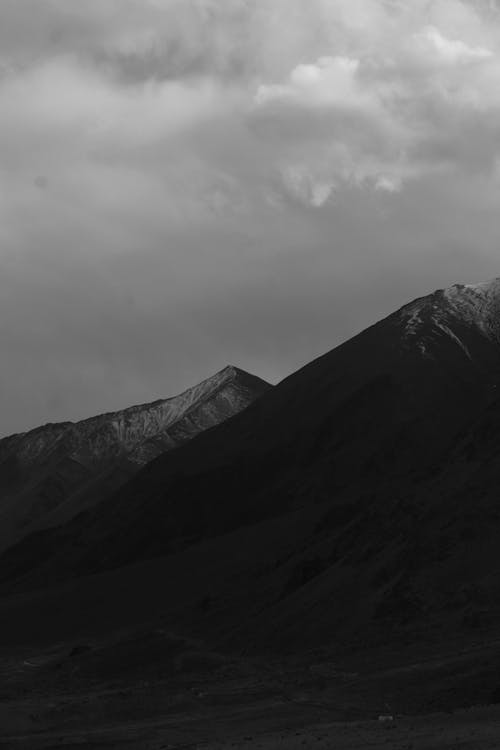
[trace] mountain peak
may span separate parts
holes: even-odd
[[[261,378],[250,373],[249,372],[231,364],[230,363],[212,377],[215,379],[220,378],[226,381],[236,381],[247,386],[259,386],[263,388],[269,388],[269,383]],[[209,378],[207,382],[211,381],[213,378]]]
[[[472,284],[464,284],[458,283],[453,285],[451,288],[462,289],[467,289],[476,290],[482,292],[500,294],[500,277],[495,277],[492,279]]]
[[[500,277],[496,277],[486,281],[466,284],[464,283],[456,283],[447,288],[438,290],[434,294],[450,301],[470,300],[474,299],[478,300],[487,298],[491,299],[500,297]]]
[[[0,441],[0,466],[2,462],[3,452],[9,452],[14,438],[16,455],[25,463],[36,462],[47,449],[51,452],[57,443],[58,450],[75,456],[85,456],[85,460],[99,461],[110,456],[124,455],[134,451],[142,443],[163,433],[188,415],[192,418],[193,411],[220,396],[225,388],[225,405],[220,414],[221,405],[210,411],[208,422],[217,422],[244,407],[269,386],[265,381],[232,365],[228,365],[221,370],[197,384],[170,398],[164,398],[87,418],[77,422],[66,422],[41,426],[21,435],[7,437]],[[229,386],[237,390],[233,393],[228,391]]]
[[[424,354],[428,354],[433,342],[444,336],[459,346],[469,359],[473,359],[472,349],[479,343],[483,344],[487,340],[496,346],[500,344],[500,277],[488,281],[472,284],[457,283],[445,289],[439,289],[431,294],[417,299],[401,308],[394,316],[403,327],[403,340],[408,344],[414,345]]]
[[[231,364],[229,364],[220,370],[218,374],[224,374],[233,377],[243,376],[248,377],[255,377],[243,369]]]
[[[235,376],[242,372],[244,373],[244,371],[237,367],[231,364],[227,364],[220,372],[222,375],[222,373]]]
[[[116,486],[144,465],[162,453],[181,445],[205,430],[219,424],[247,407],[270,386],[262,380],[229,364],[217,373],[177,395],[99,415],[75,422],[46,425],[22,434],[0,439],[0,485],[5,497],[11,498],[14,509],[10,521],[3,516],[3,526],[0,532],[0,545],[32,522],[38,523],[39,518],[56,513],[56,509],[64,504],[62,511],[68,517],[97,499],[99,486],[107,488]]]

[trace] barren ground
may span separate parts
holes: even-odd
[[[407,661],[418,652],[331,658],[332,654],[320,653],[283,660],[230,656],[211,651],[199,640],[181,637],[162,629],[148,631],[133,629],[106,637],[36,649],[19,648],[1,658],[0,719],[0,749],[48,750],[52,748],[151,750],[174,748],[289,750],[309,748],[342,750],[362,748],[487,750],[500,747],[500,705],[479,705],[452,710],[448,707],[458,698],[454,686],[462,680],[487,680],[483,667],[489,664],[495,670],[496,641],[471,645],[457,653],[457,644],[451,644],[454,656],[419,652],[419,661]],[[379,714],[393,714],[394,721],[380,722]]]

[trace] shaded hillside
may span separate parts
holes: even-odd
[[[153,458],[185,442],[243,409],[269,387],[265,382],[234,367],[227,367],[215,375],[175,397],[98,416],[75,423],[50,424],[23,434],[11,436],[0,441],[0,545],[5,546],[14,538],[38,526],[51,526],[67,520],[113,491]]]
[[[213,537],[213,545],[237,537],[241,528],[254,525],[254,543],[239,551],[256,589],[252,599],[246,583],[239,592],[237,573],[229,595],[221,582],[213,581],[213,601],[223,599],[228,638],[294,647],[333,638],[384,638],[393,628],[473,627],[496,620],[500,573],[496,552],[498,534],[496,505],[498,421],[497,384],[500,378],[499,317],[500,281],[482,285],[453,287],[419,299],[292,375],[242,413],[179,448],[156,459],[98,507],[58,529],[33,535],[4,555],[0,563],[5,587],[32,587],[133,562],[139,559],[174,553]],[[258,560],[259,537],[270,535],[271,558],[263,570]],[[233,558],[229,552],[225,562],[231,571]],[[292,521],[300,514],[299,528]]]

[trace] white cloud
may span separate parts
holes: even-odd
[[[297,66],[291,71],[288,82],[282,85],[278,84],[260,85],[256,94],[256,104],[264,105],[281,100],[313,105],[355,105],[362,95],[356,84],[356,76],[359,66],[359,60],[342,57],[331,57],[325,56],[312,63],[304,63]]]
[[[278,147],[281,163],[289,157],[291,166],[299,159],[313,174],[317,161],[330,166],[330,172],[322,175],[327,184],[370,186],[398,192],[406,183],[442,169],[470,170],[475,142],[483,141],[478,150],[478,167],[485,168],[484,122],[500,107],[500,89],[494,83],[500,71],[500,21],[493,34],[490,18],[482,17],[478,10],[457,0],[446,0],[442,3],[416,2],[411,9],[404,3],[367,2],[371,24],[363,26],[360,4],[343,4],[323,10],[332,30],[332,46],[342,49],[342,54],[322,55],[311,61],[302,61],[290,70],[283,81],[260,83],[255,97],[260,133],[270,133]],[[496,134],[488,127],[488,147],[492,166],[498,145]],[[435,148],[443,135],[458,147]],[[466,140],[471,143],[461,160],[460,149]],[[432,164],[424,154],[433,153]]]
[[[391,193],[399,192],[401,190],[402,184],[401,178],[396,176],[380,175],[375,181],[375,189]]]
[[[429,52],[435,54],[438,60],[448,64],[453,64],[468,63],[492,58],[495,54],[490,50],[481,46],[471,46],[459,39],[450,39],[444,36],[438,29],[433,26],[428,26],[416,35],[417,41],[422,44],[424,52]]]
[[[323,206],[331,197],[335,188],[335,183],[325,181],[311,173],[308,168],[302,165],[293,165],[283,169],[283,178],[284,184],[290,195],[305,205],[310,205],[317,208]]]

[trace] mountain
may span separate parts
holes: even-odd
[[[201,432],[218,424],[246,407],[270,387],[264,381],[237,368],[228,366],[216,374],[177,396],[101,415],[74,423],[49,424],[27,432],[0,440],[0,545],[4,546],[17,537],[24,535],[34,528],[53,525],[69,519],[86,507],[96,504],[102,496],[115,489],[153,458],[189,440]]]
[[[500,562],[496,553],[500,523],[497,499],[500,470],[497,458],[500,447],[500,279],[477,285],[457,285],[415,300],[284,380],[230,420],[165,454],[160,455],[86,513],[56,528],[32,534],[0,557],[0,575],[5,591],[35,588],[157,557],[173,556],[183,592],[175,610],[180,622],[193,622],[227,642],[294,650],[321,643],[387,640],[402,632],[423,632],[440,637],[454,629],[500,624]],[[225,563],[211,583],[202,607],[191,583],[192,569],[208,570],[216,557]]]

